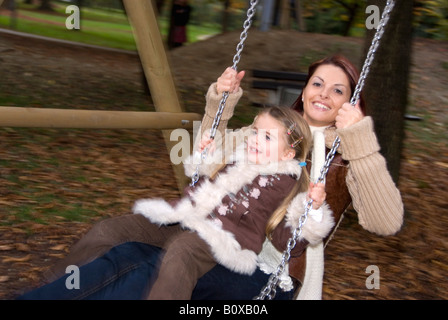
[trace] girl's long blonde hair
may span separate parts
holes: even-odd
[[[272,107],[262,110],[260,114],[267,114],[269,115],[281,123],[284,127],[286,132],[285,137],[288,146],[294,150],[295,154],[294,158],[300,162],[306,163],[306,159],[312,147],[312,135],[308,124],[298,112],[290,108],[282,107]],[[273,231],[283,219],[286,214],[288,206],[296,195],[301,192],[306,192],[308,189],[310,179],[306,167],[302,167],[302,172],[300,177],[290,192],[280,205],[274,212],[268,221],[265,230],[267,237],[271,240]]]

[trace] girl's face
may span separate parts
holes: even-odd
[[[303,98],[304,118],[309,125],[319,127],[332,125],[335,121],[338,111],[344,103],[350,101],[351,92],[349,80],[347,76],[341,68],[333,65],[320,65],[310,78],[308,83],[303,91]]]
[[[295,152],[291,147],[287,145],[286,130],[280,122],[268,114],[265,113],[258,115],[254,123],[251,134],[248,138],[247,149],[249,162],[259,164],[264,164],[272,162],[277,162],[294,158]]]

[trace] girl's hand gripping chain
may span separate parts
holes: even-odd
[[[325,185],[324,183],[315,183],[311,182],[309,186],[309,189],[307,197],[308,202],[311,198],[313,201],[312,209],[316,210],[320,208],[324,202],[326,198]]]
[[[198,147],[199,148],[198,152],[201,153],[204,149],[208,149],[208,153],[212,155],[216,148],[216,145],[215,140],[210,138],[210,132],[204,132],[204,133]]]

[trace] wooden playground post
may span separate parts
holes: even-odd
[[[161,112],[183,112],[183,108],[179,101],[176,88],[172,76],[171,71],[163,42],[158,26],[158,22],[153,7],[152,0],[123,0],[127,15],[133,30],[134,36],[139,54],[147,80],[156,111]],[[180,191],[182,191],[187,181],[183,169],[183,165],[173,165],[173,167]],[[170,140],[171,129],[162,131],[169,153],[175,143]]]

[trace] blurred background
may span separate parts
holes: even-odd
[[[380,237],[361,229],[354,210],[349,210],[334,238],[327,247],[323,299],[448,299],[448,254],[448,197],[446,181],[448,169],[448,1],[398,0],[375,62],[378,70],[394,70],[383,74],[373,70],[364,89],[376,124],[387,123],[376,131],[385,157],[402,194],[406,212],[403,228],[396,236]],[[178,198],[179,191],[161,130],[133,129],[71,129],[0,127],[0,299],[12,299],[22,292],[38,285],[42,271],[66,253],[71,245],[99,219],[128,213],[135,200],[144,197]],[[122,2],[118,0],[51,1],[47,0],[0,0],[0,108],[8,106],[90,110],[155,111],[154,104],[136,47],[134,35]],[[260,0],[238,68],[248,71],[242,84],[244,94],[230,123],[230,128],[238,128],[248,124],[261,105],[269,103],[273,92],[253,87],[253,69],[306,73],[311,62],[332,54],[343,54],[361,68],[374,32],[366,27],[366,21],[373,13],[365,11],[370,4],[383,9],[385,1],[323,0]],[[232,62],[248,6],[248,0],[195,0],[183,1],[161,0],[153,2],[159,29],[170,64],[180,103],[187,112],[203,113],[206,90]],[[367,289],[365,268],[376,264],[382,273],[380,290]],[[65,12],[70,4],[80,8],[80,29],[67,29],[66,22],[72,23],[71,12]]]
[[[132,36],[128,34],[131,30],[121,0],[71,0],[61,1],[39,0],[3,0],[1,6],[0,27],[35,34],[123,49],[135,49]],[[259,1],[254,26],[267,29],[271,28],[290,29],[309,32],[361,37],[365,34],[366,11],[367,1],[341,0],[322,0],[318,1],[304,0],[269,0],[269,23],[262,19],[267,1]],[[213,35],[240,29],[245,18],[248,0],[189,0],[188,3],[192,8],[188,21],[188,43],[193,43]],[[413,18],[414,36],[435,39],[448,40],[447,5],[446,1],[440,0],[431,1],[423,0],[414,0]],[[174,2],[170,0],[154,0],[154,6],[158,11],[160,30],[166,41],[170,27],[174,22],[172,18],[172,9]],[[66,32],[65,21],[68,15],[65,11],[68,4],[74,4],[80,8],[82,16],[82,35]]]

